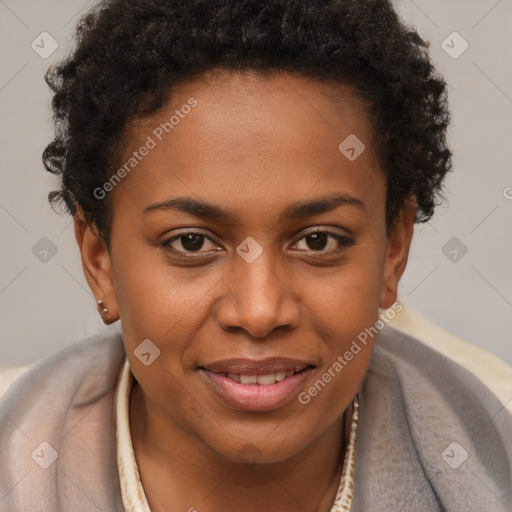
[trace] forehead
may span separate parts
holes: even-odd
[[[128,162],[131,154],[151,141],[152,148],[138,161],[122,184],[114,190],[114,203],[118,194],[129,198],[132,204],[144,209],[148,203],[179,195],[195,196],[204,199],[218,198],[218,202],[238,207],[256,201],[263,205],[291,197],[302,198],[336,190],[355,195],[362,192],[371,192],[370,184],[382,179],[382,173],[372,146],[372,135],[369,118],[363,101],[350,85],[319,82],[298,75],[281,72],[263,76],[255,72],[229,72],[224,70],[210,72],[175,89],[164,106],[153,116],[130,124],[125,133],[121,164]],[[344,154],[346,139],[360,154],[354,161]]]
[[[335,139],[347,133],[357,133],[361,139],[369,140],[371,136],[368,115],[363,101],[355,88],[347,84],[316,81],[296,73],[272,72],[262,74],[252,70],[238,72],[221,69],[209,71],[200,77],[175,88],[165,107],[147,121],[149,125],[132,131],[132,135],[143,135],[147,129],[169,120],[169,115],[180,110],[193,97],[198,104],[180,130],[172,128],[172,137],[178,144],[189,134],[187,128],[209,139],[217,138],[246,141],[247,137],[254,136],[288,145],[289,154],[293,149],[300,151],[306,141],[308,146],[317,143],[322,135],[329,134]],[[232,147],[230,152],[249,152],[252,145],[242,147]],[[297,138],[302,139],[303,144],[297,145]]]

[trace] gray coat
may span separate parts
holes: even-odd
[[[510,512],[512,508],[512,417],[490,390],[468,370],[412,337],[386,326],[378,336],[368,371],[359,390],[360,405],[355,467],[355,483],[352,512],[473,512]],[[125,357],[122,336],[118,334],[107,337],[98,335],[67,346],[46,357],[17,379],[0,401],[0,512],[6,512],[112,512],[123,511],[116,458],[115,389]]]

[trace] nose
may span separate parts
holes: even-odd
[[[227,331],[234,331],[242,329],[255,338],[265,338],[278,328],[287,328],[291,330],[297,328],[300,318],[300,299],[294,292],[293,282],[290,282],[291,273],[284,271],[282,265],[277,265],[269,253],[264,251],[255,261],[249,263],[237,255],[231,271],[226,277],[227,281],[227,287],[217,310],[217,321],[220,327]]]

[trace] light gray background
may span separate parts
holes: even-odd
[[[512,172],[512,99],[511,42],[512,0],[400,0],[395,4],[405,20],[417,27],[421,35],[430,41],[433,60],[448,82],[453,122],[450,132],[455,171],[448,179],[446,189],[447,200],[428,225],[417,226],[408,268],[401,283],[399,300],[451,332],[491,351],[512,365],[512,271]],[[0,158],[0,220],[2,239],[0,282],[0,367],[27,364],[62,346],[104,329],[83,274],[70,216],[54,214],[47,202],[47,192],[56,187],[56,181],[43,168],[40,155],[52,136],[49,105],[50,93],[42,78],[50,63],[65,55],[77,19],[94,3],[80,0],[0,0],[0,119],[2,130]],[[60,46],[48,59],[42,59],[30,45],[43,32],[48,32]],[[44,263],[31,251],[44,236],[56,245],[57,253]],[[455,51],[460,49],[461,39],[446,38],[456,30],[470,46],[457,58],[452,58],[441,46],[443,41]],[[460,248],[446,244],[455,236],[469,250],[463,257]]]

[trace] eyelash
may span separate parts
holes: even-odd
[[[171,247],[172,243],[177,240],[188,235],[198,235],[216,244],[215,240],[205,234],[200,232],[191,231],[189,232],[184,232],[174,236],[164,241],[159,245],[166,250],[169,250],[176,254],[183,255],[201,255],[201,252],[196,252],[192,251],[188,252],[184,251],[179,251]],[[341,247],[345,248],[354,245],[354,239],[348,236],[326,230],[315,230],[307,233],[294,243],[297,243],[313,234],[323,234],[328,235],[338,241]],[[332,254],[333,251],[317,250],[319,251],[311,250],[309,251],[298,251],[301,252],[305,252],[309,254]]]

